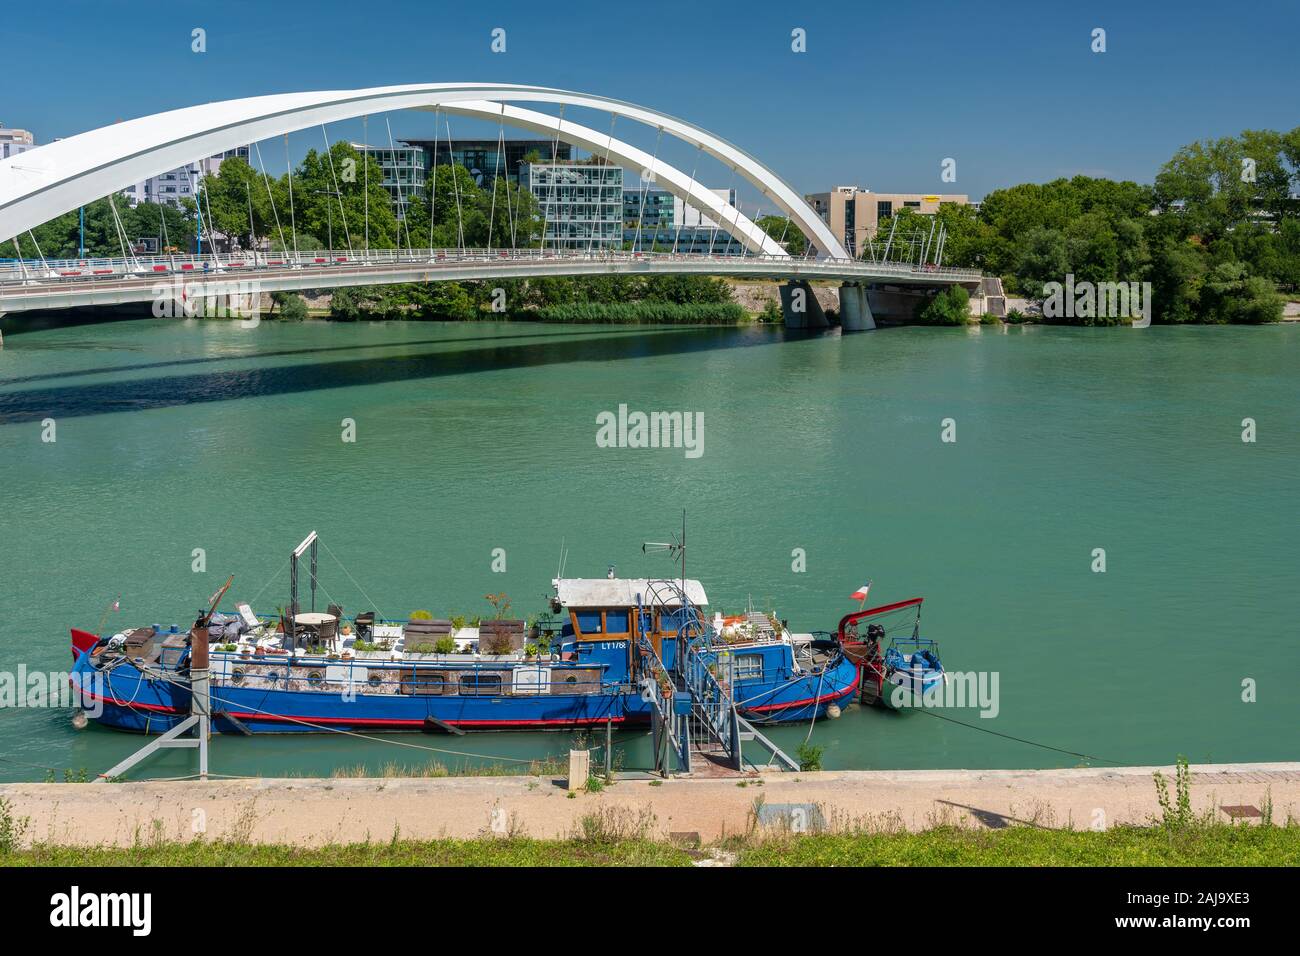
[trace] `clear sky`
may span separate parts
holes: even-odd
[[[1179,145],[1254,128],[1289,129],[1300,124],[1300,4],[1299,0],[950,2],[704,2],[591,3],[575,0],[517,3],[304,0],[300,2],[51,0],[9,3],[1,14],[0,122],[33,130],[40,143],[133,116],[207,101],[274,92],[452,80],[524,82],[580,90],[637,102],[691,120],[749,150],[806,193],[852,183],[880,191],[985,193],[998,187],[1083,173],[1148,182]],[[405,113],[390,116],[395,138],[432,136],[433,114]],[[452,135],[496,135],[495,128],[456,119]],[[668,147],[660,155],[688,170],[694,150]],[[639,134],[629,125],[614,132],[650,150],[654,131]],[[284,168],[283,143],[262,148],[271,171]],[[293,137],[294,154],[321,141],[318,129]],[[703,168],[699,178],[711,186],[728,186],[725,171]],[[329,129],[331,138],[360,138],[359,122]],[[191,29],[206,29],[207,53],[191,52]],[[940,182],[941,162],[957,159],[957,182]],[[491,30],[506,30],[506,52],[491,52]],[[791,51],[793,29],[806,30],[807,53]],[[1106,52],[1092,53],[1092,30],[1106,30]],[[603,130],[608,117],[566,114]],[[372,118],[370,140],[388,136]]]

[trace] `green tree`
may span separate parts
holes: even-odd
[[[969,306],[969,294],[962,285],[950,285],[935,296],[917,315],[917,322],[926,325],[946,325],[953,326],[966,324],[970,321]]]

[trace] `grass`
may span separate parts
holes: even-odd
[[[1117,827],[1101,832],[1048,829],[1020,826],[991,831],[946,827],[915,833],[812,835],[770,840],[740,851],[737,865],[754,866],[1290,866],[1300,865],[1300,827],[1264,827],[1223,823],[1176,833],[1157,827]]]
[[[0,866],[686,866],[701,858],[724,854],[738,866],[826,867],[837,866],[1300,866],[1300,822],[1289,816],[1283,824],[1274,823],[1271,794],[1261,801],[1262,818],[1258,824],[1220,821],[1213,807],[1198,815],[1191,809],[1191,773],[1185,761],[1178,761],[1172,788],[1161,773],[1154,774],[1160,814],[1146,826],[1123,825],[1100,831],[1053,827],[1049,808],[1034,812],[1029,820],[997,829],[978,829],[955,824],[952,817],[933,817],[927,830],[908,833],[897,819],[847,819],[818,806],[822,832],[795,834],[787,827],[763,829],[758,822],[764,799],[755,800],[748,831],[701,850],[683,848],[654,837],[656,819],[651,809],[601,806],[582,816],[566,839],[540,840],[523,836],[517,820],[509,815],[495,833],[485,831],[476,839],[404,840],[397,831],[387,840],[305,847],[255,843],[248,839],[256,822],[251,806],[226,840],[165,840],[160,820],[147,835],[138,831],[130,847],[72,847],[25,840],[30,821],[16,816],[9,802],[0,797]],[[391,764],[385,776],[409,776],[413,769]],[[585,789],[598,794],[607,784],[593,776]]]
[[[1116,827],[1103,832],[1061,830],[1019,826],[993,831],[945,827],[914,833],[784,835],[766,838],[756,835],[732,838],[720,846],[735,854],[737,866],[825,867],[838,866],[1300,866],[1300,827],[1223,823],[1175,833],[1159,827]],[[477,839],[395,840],[307,848],[236,841],[142,841],[133,846],[80,848],[42,844],[0,853],[0,866],[314,866],[688,866],[706,852],[689,850],[633,832],[610,832],[595,815],[583,819],[582,831],[565,840],[543,840],[514,836],[485,836]]]

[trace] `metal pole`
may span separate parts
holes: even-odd
[[[85,258],[85,210],[83,205],[79,210],[79,253],[78,258]]]
[[[607,719],[606,724],[605,757],[605,778],[608,783],[612,778],[612,717]]]

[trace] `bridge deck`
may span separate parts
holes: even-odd
[[[756,256],[525,249],[521,250],[373,250],[359,254],[351,250],[301,252],[295,255],[253,254],[10,262],[0,263],[0,313],[185,299],[397,283],[612,274],[692,274],[771,279],[793,279],[933,286],[980,281],[980,271],[845,259],[806,259],[788,256]]]

